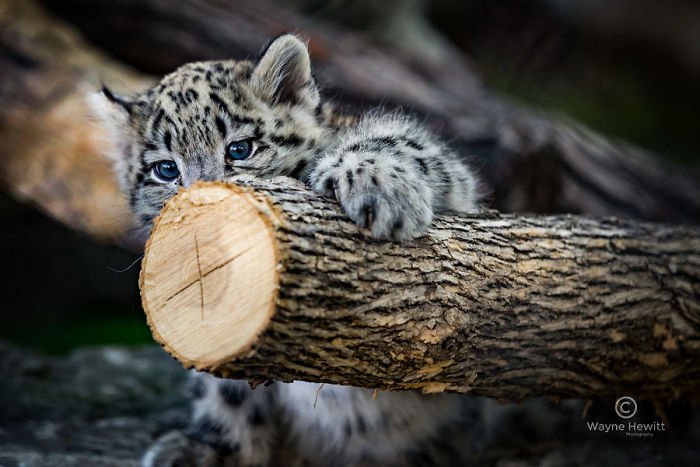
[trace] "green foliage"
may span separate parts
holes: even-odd
[[[128,345],[138,345],[153,343],[144,315],[131,312],[121,312],[98,310],[79,310],[62,317],[60,321],[48,318],[45,322],[35,320],[12,322],[0,329],[0,339],[5,339],[21,345],[32,347],[51,354],[63,354],[74,348],[82,346],[111,344]]]
[[[664,94],[670,90],[654,89],[649,82],[640,81],[633,70],[616,70],[615,74],[608,75],[604,78],[589,75],[576,81],[570,76],[550,76],[540,79],[531,76],[527,79],[519,79],[496,68],[485,67],[482,71],[488,86],[523,104],[561,113],[580,122],[610,137],[623,139],[677,161],[688,163],[697,162],[696,154],[700,141],[692,122],[696,121],[694,116],[698,98],[689,95],[686,101],[675,99],[676,104],[671,104]]]

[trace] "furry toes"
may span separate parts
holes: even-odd
[[[416,170],[408,170],[393,158],[381,158],[353,152],[344,153],[336,152],[325,158],[315,167],[310,176],[311,185],[316,191],[337,200],[347,215],[360,226],[369,229],[374,237],[378,239],[408,240],[417,237],[426,231],[433,219],[432,193],[424,178]]]

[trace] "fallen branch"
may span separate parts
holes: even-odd
[[[183,63],[194,60],[254,57],[269,38],[287,31],[297,31],[307,38],[319,83],[329,96],[335,96],[343,103],[362,109],[381,103],[389,107],[402,106],[418,112],[435,131],[450,139],[463,154],[475,155],[493,196],[492,207],[505,212],[574,213],[627,217],[652,221],[700,224],[700,188],[697,171],[676,167],[640,148],[604,137],[579,125],[545,113],[518,106],[486,90],[464,55],[453,49],[443,51],[444,58],[430,61],[364,41],[360,35],[330,24],[300,15],[279,2],[267,0],[239,0],[232,2],[209,0],[182,0],[175,6],[168,0],[65,0],[46,3],[80,27],[91,39],[133,65],[157,74],[168,72]]]
[[[116,81],[119,89],[140,89],[153,81],[109,59],[86,43],[74,30],[46,14],[31,1],[4,0],[0,9],[0,134],[0,188],[22,201],[29,202],[56,220],[99,241],[131,246],[136,249],[143,248],[130,238],[131,214],[117,186],[110,162],[105,157],[113,143],[108,133],[90,113],[85,96],[98,90],[101,80]]]
[[[536,396],[592,398],[624,394],[661,399],[698,398],[700,387],[700,229],[572,216],[513,216],[488,212],[468,217],[439,217],[427,235],[407,244],[373,241],[342,214],[335,203],[321,198],[290,179],[279,179],[245,188],[217,183],[195,185],[168,202],[157,221],[146,250],[141,276],[142,303],[155,339],[185,365],[226,377],[251,379],[302,380],[389,389],[421,389],[425,392],[455,391],[513,400]]]

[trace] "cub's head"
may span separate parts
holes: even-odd
[[[290,173],[303,174],[308,170],[306,163],[324,135],[319,94],[311,73],[310,60],[306,45],[293,35],[283,35],[272,41],[256,62],[214,61],[187,64],[165,77],[156,86],[141,94],[127,97],[117,96],[106,88],[94,100],[93,105],[110,129],[119,152],[115,155],[117,176],[132,209],[143,227],[148,228],[166,200],[174,195],[180,186],[187,186],[199,180],[225,180],[240,174],[264,177]]]

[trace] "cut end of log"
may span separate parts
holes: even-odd
[[[203,370],[246,354],[253,346],[273,315],[278,287],[279,252],[268,210],[247,189],[220,183],[201,183],[181,192],[166,204],[156,222],[146,248],[140,279],[142,302],[154,338],[185,366]]]

